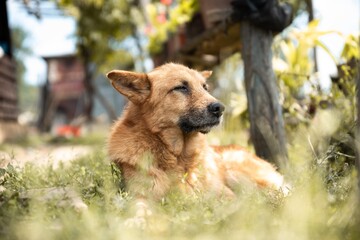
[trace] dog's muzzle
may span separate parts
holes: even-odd
[[[181,117],[178,124],[182,131],[186,133],[194,132],[195,131],[203,133],[208,133],[212,128],[220,123],[221,117],[225,109],[224,105],[219,102],[214,102],[210,104],[204,109],[194,109],[190,110],[187,114]]]

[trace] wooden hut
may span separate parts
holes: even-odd
[[[19,134],[19,128],[17,123],[17,119],[19,111],[18,106],[18,94],[17,89],[16,68],[15,63],[12,58],[11,43],[10,32],[7,15],[6,1],[0,1],[0,70],[0,143],[7,139],[11,139],[17,137]]]
[[[75,55],[62,55],[60,56],[51,56],[43,57],[47,64],[47,74],[46,81],[42,88],[41,94],[42,94],[40,102],[40,114],[38,124],[40,130],[45,131],[49,131],[55,119],[60,116],[63,118],[64,124],[68,124],[76,118],[84,114],[84,96],[85,90],[84,86],[85,74],[85,67],[81,60]]]

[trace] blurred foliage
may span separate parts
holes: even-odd
[[[77,43],[81,56],[89,59],[86,60],[94,63],[99,72],[106,72],[110,69],[118,67],[119,65],[126,66],[133,64],[134,59],[129,49],[124,42],[131,37],[133,29],[133,25],[142,20],[138,15],[139,10],[134,1],[110,0],[88,0],[90,1],[78,0],[73,1],[65,0],[56,0],[57,4],[69,14],[75,18],[77,23]]]
[[[279,35],[275,38],[273,46],[274,58],[274,69],[278,77],[288,89],[290,94],[296,95],[299,90],[310,77],[310,76],[314,71],[314,65],[313,61],[309,60],[310,56],[310,51],[315,47],[320,47],[333,59],[335,64],[337,61],[328,48],[320,39],[322,36],[335,33],[340,34],[333,31],[321,31],[317,29],[320,20],[314,20],[308,24],[307,28],[300,30],[295,28],[291,28],[286,32]]]
[[[343,50],[341,54],[341,57],[344,62],[346,62],[352,59],[360,59],[359,42],[359,34],[349,34],[346,38],[345,44]]]
[[[321,85],[318,73],[314,71],[314,62],[311,55],[313,47],[321,48],[333,60],[334,64],[339,66],[339,61],[349,61],[349,55],[343,54],[342,59],[336,59],[326,45],[322,43],[321,37],[330,34],[337,35],[345,39],[340,33],[333,31],[319,31],[317,27],[320,21],[314,20],[303,30],[291,28],[277,37],[275,39],[273,47],[274,57],[273,62],[274,69],[278,77],[284,114],[288,127],[296,127],[301,123],[309,124],[314,116],[317,110],[335,107],[346,109],[342,106],[350,106],[354,110],[354,80],[349,81],[345,81],[348,85],[343,87],[342,94],[338,90],[336,84],[332,87],[331,92],[324,92]],[[353,52],[358,50],[351,49],[348,43],[350,41],[345,41],[344,52]],[[339,71],[340,76],[342,84],[346,76]],[[353,96],[349,98],[343,95],[344,91]],[[347,74],[347,77],[353,78],[355,73]],[[346,118],[352,120],[354,118]],[[346,69],[346,66],[341,67]],[[350,104],[345,104],[349,101]]]
[[[183,24],[191,20],[192,16],[197,12],[199,7],[197,0],[176,0],[171,5],[171,1],[154,1],[146,6],[146,10],[149,17],[149,24],[146,30],[149,36],[149,40],[148,49],[151,54],[159,53],[162,50],[163,42],[164,44],[170,35],[176,33]]]
[[[12,44],[15,60],[17,64],[17,74],[18,79],[22,82],[24,82],[23,80],[25,72],[25,66],[23,61],[19,61],[21,60],[32,53],[31,48],[27,45],[26,40],[26,39],[29,34],[25,29],[19,26],[16,26],[11,29],[11,36]]]
[[[20,111],[25,111],[27,110],[36,111],[38,100],[38,94],[39,96],[38,88],[30,85],[25,82],[25,74],[26,70],[24,60],[28,56],[32,54],[31,48],[27,44],[26,40],[29,34],[25,29],[19,26],[16,26],[11,29],[11,38],[14,56],[16,64],[16,78],[18,81],[18,85],[19,103]]]

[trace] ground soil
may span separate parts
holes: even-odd
[[[10,163],[16,166],[22,166],[26,163],[32,163],[38,165],[53,165],[54,168],[58,167],[61,162],[65,164],[75,159],[83,157],[92,153],[93,149],[91,146],[79,145],[67,145],[59,146],[45,145],[36,147],[22,147],[14,145],[8,145],[5,150],[0,150],[0,167],[4,167]]]

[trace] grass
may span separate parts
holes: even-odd
[[[125,219],[132,215],[131,206],[132,199],[126,193],[119,190],[120,179],[119,173],[107,160],[103,148],[103,138],[97,136],[88,141],[96,149],[95,153],[54,169],[50,166],[40,167],[30,164],[20,168],[10,165],[0,170],[0,239],[200,239],[356,239],[360,238],[355,168],[351,165],[344,171],[329,171],[329,165],[324,161],[314,161],[314,156],[306,145],[294,143],[290,150],[291,172],[285,174],[293,186],[292,194],[287,197],[262,190],[250,189],[239,189],[238,199],[231,201],[206,195],[186,196],[174,193],[159,203],[153,203],[154,213],[148,220],[148,227],[144,229],[129,228],[124,225]],[[88,210],[82,210],[73,205],[67,191],[71,191],[82,199],[88,206]],[[52,195],[48,193],[54,189],[66,189]],[[213,139],[219,137],[216,132],[209,138]],[[86,139],[78,139],[78,143],[86,143]],[[325,159],[328,155],[318,157]]]

